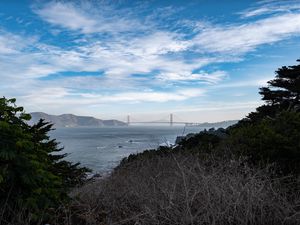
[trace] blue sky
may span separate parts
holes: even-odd
[[[172,112],[178,120],[199,122],[228,120],[241,118],[261,104],[258,88],[274,77],[274,71],[284,65],[294,65],[300,56],[300,1],[237,1],[233,0],[171,1],[42,1],[23,1],[1,0],[0,8],[0,94],[7,97],[16,97],[19,105],[23,105],[28,112],[39,111],[53,114],[72,113],[80,115],[91,115],[100,118],[115,118],[124,120],[128,114],[136,120],[153,120],[167,117]]]

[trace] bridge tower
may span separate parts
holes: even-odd
[[[173,114],[171,112],[170,117],[170,126],[173,126]]]
[[[127,115],[127,125],[130,125],[130,115]]]

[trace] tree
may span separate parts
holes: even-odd
[[[3,97],[0,100],[0,204],[2,207],[2,216],[5,211],[5,216],[9,219],[13,214],[12,208],[17,209],[24,208],[31,214],[33,219],[38,219],[50,207],[55,208],[62,202],[67,201],[67,194],[70,188],[83,182],[86,173],[88,169],[64,160],[65,154],[58,154],[62,149],[58,147],[58,143],[54,140],[51,140],[48,133],[52,128],[52,124],[41,120],[36,124],[32,126],[28,125],[27,121],[31,119],[30,115],[25,113],[23,107],[18,107],[15,105],[16,99],[7,99]]]
[[[238,124],[228,128],[230,135],[227,141],[233,151],[239,155],[244,155],[248,156],[250,161],[256,163],[276,162],[285,173],[293,172],[300,175],[300,87],[300,65],[293,66],[284,66],[276,71],[275,79],[268,81],[269,86],[260,88],[260,93],[265,104],[257,108],[256,111],[249,114],[246,119],[241,120]]]
[[[255,121],[259,120],[266,116],[274,117],[278,112],[286,110],[291,111],[291,110],[299,112],[300,110],[300,63],[299,65],[289,66],[284,66],[278,69],[275,73],[276,74],[275,79],[268,81],[269,86],[260,88],[260,92],[258,92],[262,95],[262,99],[267,103],[257,108],[256,112],[253,112],[248,115],[248,119]],[[297,62],[300,62],[298,59]]]

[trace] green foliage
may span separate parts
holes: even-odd
[[[200,132],[197,134],[189,136],[189,135],[180,142],[178,147],[174,149],[180,151],[194,154],[194,153],[198,154],[209,153],[215,152],[217,147],[219,146],[222,140],[228,136],[226,129],[220,128],[216,130],[214,128],[210,128],[209,130],[204,129],[206,130]]]
[[[272,118],[267,117],[258,122],[246,124],[237,128],[230,129],[230,137],[226,140],[230,147],[230,148],[235,154],[247,156],[252,163],[261,163],[265,164],[270,163],[276,163],[281,167],[282,172],[287,173],[291,172],[300,173],[300,113],[294,112],[284,111]]]
[[[7,220],[12,216],[9,212],[11,208],[16,208],[25,207],[35,220],[46,214],[47,209],[56,207],[61,203],[68,199],[67,195],[68,189],[83,182],[86,172],[89,170],[85,168],[80,168],[78,164],[73,164],[64,160],[65,154],[58,154],[62,149],[58,147],[58,143],[54,140],[50,140],[48,133],[53,125],[41,120],[36,124],[31,126],[26,123],[31,118],[29,114],[24,113],[23,108],[15,105],[15,99],[0,98],[0,205],[2,205],[2,214],[6,212],[5,216]]]
[[[299,112],[300,110],[300,65],[296,65],[292,66],[284,66],[278,69],[275,73],[276,74],[275,79],[268,81],[269,86],[260,88],[260,92],[259,92],[262,96],[262,100],[266,101],[266,104],[257,108],[255,112],[250,113],[248,117],[252,122],[257,121],[267,116],[273,117],[279,112],[286,110],[291,111],[291,110]],[[296,61],[300,62],[300,60]]]

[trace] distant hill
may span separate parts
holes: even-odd
[[[229,120],[227,121],[216,122],[210,123],[206,122],[198,124],[197,126],[208,128],[213,128],[211,127],[218,128],[226,128],[237,123],[240,120]]]
[[[54,127],[95,127],[114,126],[127,126],[127,124],[121,121],[115,120],[103,120],[88,116],[79,116],[71,114],[54,115],[50,115],[42,112],[32,112],[30,114],[32,118],[29,123],[32,124],[37,122],[40,118],[44,119],[49,122],[54,123]]]

